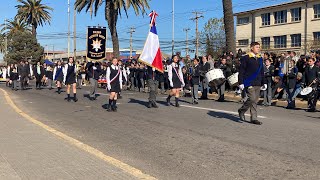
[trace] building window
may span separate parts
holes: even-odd
[[[270,37],[265,37],[261,38],[262,45],[262,49],[270,49]]]
[[[314,18],[320,18],[320,4],[316,4],[315,6],[314,4]]]
[[[301,21],[301,8],[300,7],[298,8],[291,9],[291,22],[294,22]]]
[[[239,25],[244,24],[248,24],[249,22],[249,17],[245,17],[241,18],[238,18],[237,23]]]
[[[301,47],[301,34],[294,34],[292,35],[291,36],[291,47]]]
[[[313,34],[315,42],[316,41],[320,41],[320,32],[315,32]]]
[[[282,36],[274,36],[274,48],[285,48],[287,47],[286,43],[287,45],[286,36],[286,35]]]
[[[270,25],[270,13],[266,13],[261,15],[262,22],[262,26],[265,26]]]
[[[243,40],[238,40],[239,47],[240,46],[245,46],[249,45],[249,40],[247,39]]]
[[[287,10],[282,10],[284,11],[278,11],[274,13],[275,23],[276,24],[286,23],[287,21]]]

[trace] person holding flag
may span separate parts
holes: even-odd
[[[148,66],[147,71],[147,75],[148,83],[150,88],[149,97],[149,103],[147,107],[149,108],[154,107],[154,108],[158,108],[157,104],[156,103],[156,95],[157,93],[160,76],[161,73],[163,73],[163,67],[162,58],[159,41],[158,35],[157,33],[155,20],[158,15],[155,11],[153,11],[148,15],[151,19],[150,24],[150,28],[148,36],[144,47],[139,59],[139,61]]]

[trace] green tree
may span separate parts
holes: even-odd
[[[76,8],[78,12],[81,12],[84,8],[86,12],[90,11],[92,17],[93,9],[94,7],[94,15],[96,16],[99,8],[104,2],[105,19],[106,19],[108,23],[108,27],[110,31],[111,36],[113,45],[113,53],[115,57],[119,57],[119,43],[117,31],[117,26],[118,16],[122,17],[121,16],[121,10],[125,10],[124,11],[128,19],[128,17],[127,10],[132,6],[136,15],[139,15],[140,11],[142,14],[145,13],[145,8],[149,8],[148,0],[125,0],[127,1],[121,0],[104,0],[106,1],[100,0],[76,0],[75,4],[75,8]]]
[[[5,35],[1,33],[0,36],[0,53],[3,53],[4,54],[6,50],[5,49]]]
[[[54,10],[52,8],[42,3],[42,0],[17,0],[22,4],[17,5],[16,7],[18,10],[17,17],[22,20],[26,22],[28,24],[32,26],[32,33],[35,37],[36,35],[38,26],[42,26],[47,23],[50,24],[51,16],[49,11],[50,11]]]
[[[234,29],[234,17],[233,13],[232,0],[222,0],[223,5],[224,19],[224,25],[226,36],[226,47],[228,52],[233,52],[233,54],[236,54],[235,38]]]
[[[33,65],[34,64],[41,60],[43,56],[44,48],[38,43],[36,38],[29,33],[27,32],[16,32],[14,33],[8,37],[8,49],[7,53],[4,58],[4,60],[8,63],[15,63],[21,60],[24,60],[31,59]]]
[[[224,22],[223,18],[219,19],[215,18],[210,18],[205,24],[203,29],[200,34],[201,49],[205,49],[202,53],[209,55],[209,54],[213,56],[215,58],[219,57],[223,52],[225,48],[225,39]]]
[[[16,17],[12,20],[6,20],[6,22],[5,23],[0,25],[1,29],[1,32],[6,34],[10,36],[10,34],[18,32],[27,32],[31,33],[31,31],[30,27],[27,23]]]

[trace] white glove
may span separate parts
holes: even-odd
[[[170,87],[173,87],[173,83],[174,82],[170,81]]]
[[[120,88],[122,91],[122,86],[123,86],[121,82],[120,84]]]
[[[244,90],[244,84],[240,84],[242,85],[239,85],[240,90]]]
[[[93,65],[93,70],[97,70],[98,69],[94,66]]]
[[[261,86],[260,90],[264,91],[267,90],[267,84],[263,84],[265,85]]]
[[[107,86],[108,91],[112,90],[111,89],[111,85],[109,83]]]
[[[182,83],[182,88],[186,86],[184,85],[186,84]]]

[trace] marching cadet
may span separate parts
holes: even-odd
[[[272,94],[272,78],[274,75],[274,67],[271,63],[270,59],[266,58],[268,59],[265,59],[264,72],[265,79],[267,84],[267,90],[265,91],[263,91],[264,96],[264,100],[263,105],[266,106],[271,106]]]
[[[135,66],[133,62],[132,61],[129,68],[130,74],[129,72],[130,86],[130,90],[133,91],[135,90],[135,82],[136,70]]]
[[[287,76],[287,88],[288,98],[287,100],[288,104],[286,108],[289,109],[294,109],[295,105],[295,100],[293,98],[295,91],[295,89],[297,81],[297,76],[298,70],[296,66],[295,65],[295,60],[291,59],[289,63],[290,63]]]
[[[191,74],[191,87],[192,99],[192,103],[194,104],[198,104],[198,92],[200,80],[200,73],[199,58],[198,60],[197,58],[193,60],[194,67],[193,68]]]
[[[226,79],[232,74],[231,70],[229,66],[227,66],[227,61],[226,57],[223,57],[221,60],[221,62],[219,67],[223,72],[224,75]],[[223,102],[225,101],[224,96],[225,91],[226,81],[224,82],[216,88],[218,88],[218,95],[219,97],[217,101],[219,102]]]
[[[41,66],[40,62],[37,62],[37,65],[35,66],[33,70],[35,78],[36,78],[36,88],[37,90],[41,90],[41,87],[42,81],[45,76],[45,71],[43,67],[44,66]]]
[[[160,76],[162,73],[156,70],[155,68],[147,66],[147,80],[150,91],[149,94],[149,102],[147,106],[149,108],[158,108],[158,106],[156,102],[156,96],[158,92],[158,88],[159,84]]]
[[[203,65],[202,63],[201,70],[201,80],[200,78],[201,82],[202,90],[202,94],[200,99],[208,99],[208,82],[206,80],[205,75],[210,69],[211,68],[209,63],[207,61],[207,56],[203,56],[202,59]]]
[[[52,86],[53,76],[53,69],[51,65],[49,65],[48,64],[46,73],[47,81],[47,85],[49,90],[52,90]]]
[[[15,64],[11,67],[10,72],[10,76],[11,86],[12,90],[18,91],[17,90],[17,82],[19,78],[18,72],[18,68],[17,64]]]
[[[166,100],[167,100],[167,105],[170,106],[170,100],[172,96],[175,96],[175,106],[178,107],[179,107],[179,102],[180,92],[181,90],[185,85],[183,78],[182,70],[179,64],[177,55],[173,55],[172,60],[173,62],[168,67],[168,77],[171,89],[171,91],[169,94],[169,95]]]
[[[88,71],[88,76],[91,87],[89,94],[89,98],[91,101],[96,100],[96,93],[98,86],[98,80],[101,73],[101,67],[99,63],[98,62],[94,62],[96,63],[90,61],[90,62],[87,63],[85,69],[89,70]]]
[[[73,94],[74,92],[74,96],[73,98],[74,102],[77,102],[78,100],[76,96],[76,90],[77,86],[76,81],[77,83],[76,77],[77,69],[75,63],[74,65],[74,61],[73,57],[69,57],[69,60],[68,64],[66,64],[63,70],[64,78],[64,83],[67,87],[67,96],[66,100],[69,102],[71,101],[70,94],[70,90],[72,85]]]
[[[241,58],[241,61],[239,75],[239,87],[241,90],[245,90],[248,97],[241,108],[240,107],[238,111],[241,122],[245,120],[245,112],[250,109],[251,119],[251,123],[258,125],[262,125],[262,122],[258,121],[257,110],[257,105],[259,98],[261,90],[265,91],[267,89],[267,85],[265,82],[263,64],[263,60],[260,54],[260,44],[257,42],[252,42],[250,45],[251,52]]]
[[[116,112],[117,111],[116,100],[117,102],[118,93],[121,91],[122,87],[122,74],[121,69],[118,65],[118,60],[117,58],[113,58],[111,66],[108,67],[107,70],[106,76],[107,80],[107,88],[110,92],[109,100],[109,104],[107,110],[107,111],[111,112],[112,111]]]
[[[126,86],[127,78],[127,73],[125,65],[123,64],[121,60],[119,60],[118,63],[118,65],[121,71],[122,75],[122,81],[123,79],[122,85],[124,88],[125,90]],[[118,99],[122,99],[121,92],[121,90],[118,94]]]
[[[145,68],[144,64],[140,64],[138,71],[138,75],[140,84],[140,87],[139,92],[145,92],[145,80],[144,82],[145,74]]]
[[[62,83],[64,78],[63,69],[63,65],[62,67],[61,61],[58,61],[56,67],[54,68],[53,75],[54,80],[56,83],[56,85],[58,89],[58,94],[62,93],[61,92]]]
[[[316,105],[318,97],[318,93],[317,89],[319,82],[320,74],[319,76],[320,71],[319,67],[315,66],[315,58],[310,57],[308,60],[308,65],[305,70],[302,81],[305,86],[309,86],[313,88],[313,90],[312,92],[308,94],[308,112],[315,112],[316,110]]]

